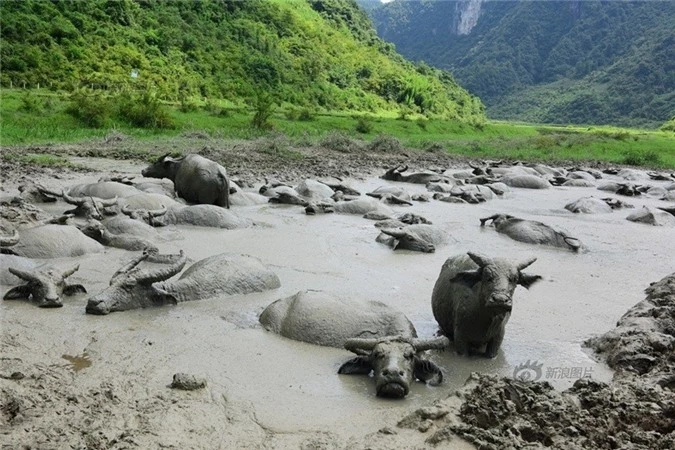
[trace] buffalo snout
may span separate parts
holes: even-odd
[[[488,299],[486,303],[487,307],[498,311],[509,312],[512,310],[513,303],[512,302],[512,296],[502,293],[493,293]]]
[[[93,299],[93,298],[88,301],[86,308],[86,313],[90,314],[99,315],[106,315],[110,313],[110,308],[107,303],[103,300]]]

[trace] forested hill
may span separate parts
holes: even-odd
[[[175,100],[187,96],[230,99],[235,102],[247,102],[262,91],[270,92],[277,102],[333,110],[355,110],[362,111],[397,110],[414,111],[470,121],[481,121],[484,117],[482,103],[455,83],[450,75],[424,65],[417,67],[405,60],[389,45],[378,38],[368,16],[351,0],[201,0],[179,1],[149,0],[91,0],[83,1],[13,0],[0,2],[2,21],[1,86],[37,86],[70,90],[82,86],[109,89],[131,86],[155,89],[162,98]]]
[[[450,70],[459,82],[485,101],[489,117],[537,122],[634,125],[656,125],[664,122],[675,114],[675,1],[493,1],[475,0],[453,1],[396,1],[375,8],[369,7],[380,37],[395,44],[398,51],[407,58]]]

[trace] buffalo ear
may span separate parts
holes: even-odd
[[[416,378],[424,382],[427,382],[432,385],[439,385],[443,380],[443,375],[441,369],[434,363],[428,360],[417,357],[414,358],[414,374]]]
[[[524,272],[520,272],[518,283],[528,289],[533,284],[538,281],[542,279],[542,277],[538,275],[534,275],[528,274]]]
[[[357,375],[368,375],[372,370],[372,365],[368,356],[358,356],[351,359],[344,363],[338,370],[338,374]]]
[[[457,273],[453,279],[455,281],[463,282],[471,286],[478,282],[482,279],[482,272],[479,268],[478,270],[464,271]]]
[[[31,294],[31,290],[28,284],[18,286],[14,287],[7,291],[3,298],[5,300],[28,299]]]
[[[87,293],[87,292],[84,286],[80,284],[69,284],[64,287],[63,292],[64,295],[69,296],[74,295],[78,293]]]

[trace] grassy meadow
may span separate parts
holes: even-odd
[[[142,128],[115,116],[108,118],[98,127],[88,126],[67,111],[71,103],[67,95],[48,91],[1,89],[0,94],[0,147],[12,150],[13,158],[27,146],[54,143],[71,143],[105,137],[114,132],[124,134],[150,146],[153,141],[194,133],[217,139],[251,139],[282,134],[294,146],[320,145],[331,136],[339,135],[370,142],[383,136],[395,137],[404,147],[421,151],[445,152],[477,159],[486,158],[551,162],[596,162],[642,166],[652,168],[675,169],[675,132],[595,126],[552,126],[489,121],[479,126],[473,126],[457,121],[411,114],[395,113],[372,114],[327,112],[295,108],[288,105],[271,105],[261,128],[251,126],[256,110],[252,106],[222,101],[194,101],[179,103],[162,103],[161,107],[167,115],[170,125],[165,128]],[[65,163],[62,159],[31,155],[22,157],[24,162],[44,165]]]

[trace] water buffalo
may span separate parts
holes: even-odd
[[[103,181],[101,182],[74,185],[64,191],[72,197],[95,197],[101,199],[111,199],[116,197],[120,198],[138,194],[142,192],[131,185],[110,181]],[[52,195],[56,192],[43,189],[48,194]]]
[[[52,258],[80,256],[85,254],[102,252],[104,248],[101,244],[83,234],[76,226],[64,225],[47,224],[30,228],[21,229],[21,237],[19,241],[12,249],[14,254],[30,258]]]
[[[106,246],[111,247],[134,251],[147,249],[149,253],[157,253],[158,249],[154,244],[146,239],[130,234],[116,234],[112,233],[99,221],[91,219],[83,226],[79,228],[84,234],[93,239]]]
[[[425,184],[433,182],[437,182],[445,180],[447,177],[431,171],[420,172],[408,174],[403,174],[408,170],[408,166],[398,166],[385,171],[387,172],[379,178],[392,181],[407,182],[419,184]]]
[[[39,266],[32,269],[23,270],[9,266],[8,269],[9,272],[26,283],[12,288],[4,295],[3,300],[26,298],[31,300],[40,307],[59,307],[63,306],[61,298],[62,295],[70,296],[76,293],[86,293],[86,289],[80,284],[70,284],[65,280],[79,269],[79,265],[64,271],[47,266]]]
[[[505,184],[510,187],[522,188],[531,189],[546,189],[551,187],[551,184],[546,180],[536,175],[522,174],[516,175],[509,175],[502,177],[499,181]]]
[[[132,260],[114,274],[108,288],[89,298],[85,312],[93,314],[107,314],[111,312],[177,303],[223,295],[245,294],[279,288],[280,284],[278,277],[255,258],[244,255],[219,254],[199,261],[186,270],[180,278],[174,281],[167,280],[182,270],[187,260],[183,251],[178,255],[152,255],[147,251]],[[137,266],[144,261],[157,261],[166,262],[159,268],[145,268],[141,269]]]
[[[375,380],[377,396],[396,398],[404,398],[409,392],[409,387],[412,381],[416,379],[434,385],[440,384],[444,378],[441,369],[432,362],[422,357],[421,352],[432,349],[445,349],[449,344],[448,338],[444,337],[429,339],[404,338],[395,336],[382,338],[357,338],[349,339],[345,342],[344,347],[358,356],[346,362],[339,368],[338,373],[351,375],[356,374],[369,375],[372,371]]]
[[[388,336],[397,336],[412,338],[417,336],[414,326],[404,314],[381,302],[347,299],[321,291],[305,290],[288,297],[277,300],[266,307],[259,317],[259,321],[265,329],[290,339],[310,343],[316,345],[342,348],[346,340],[352,338],[380,338]]]
[[[664,210],[645,206],[625,218],[630,221],[657,226],[675,226],[675,216]]]
[[[487,221],[491,220],[494,227],[498,232],[505,234],[511,238],[518,241],[527,243],[545,245],[564,248],[574,251],[579,251],[582,247],[581,242],[576,238],[570,237],[565,233],[540,222],[536,221],[521,219],[515,217],[507,214],[496,214],[489,217],[480,219],[481,227],[484,226]]]
[[[427,224],[416,224],[395,228],[381,228],[381,234],[376,238],[377,242],[383,243],[396,250],[402,249],[430,253],[435,252],[437,247],[447,243],[450,237],[446,231],[433,225]]]
[[[605,200],[592,197],[584,197],[565,205],[565,209],[575,213],[595,214],[600,213],[611,213],[613,209]]]
[[[456,352],[462,355],[468,355],[470,351],[480,352],[485,346],[484,355],[490,358],[495,357],[504,338],[505,328],[512,310],[513,294],[517,283],[528,288],[542,277],[535,275],[531,275],[521,271],[536,261],[536,257],[518,264],[502,258],[491,258],[475,253],[470,252],[448,258],[443,265],[432,292],[432,308],[433,314],[443,333],[454,341]]]
[[[275,301],[262,312],[259,319],[264,328],[288,338],[317,345],[346,348],[360,355],[341,365],[338,374],[368,374],[374,372],[377,396],[404,397],[409,391],[409,387],[415,378],[437,384],[442,381],[442,371],[419,353],[432,348],[445,348],[449,343],[446,338],[427,340],[417,339],[415,328],[405,315],[380,302],[347,300],[319,291],[301,291],[292,296]]]
[[[175,189],[178,195],[189,202],[200,204],[214,204],[218,206],[229,208],[229,195],[230,187],[225,168],[215,162],[201,156],[193,154],[178,158],[173,158],[168,154],[158,159],[155,163],[142,170],[142,176],[156,178],[167,178],[174,182]]]
[[[236,215],[229,211],[217,206],[208,204],[198,204],[200,205],[176,206],[168,209],[165,214],[153,218],[151,222],[152,226],[181,225],[188,225],[229,229],[247,228],[253,226],[253,222],[249,219]]]
[[[376,213],[388,218],[394,216],[394,211],[388,206],[373,198],[363,197],[358,199],[350,201],[334,202],[329,200],[325,200],[320,202],[309,204],[305,209],[306,214],[311,215],[319,213],[329,213],[352,214],[364,215],[370,213]]]

